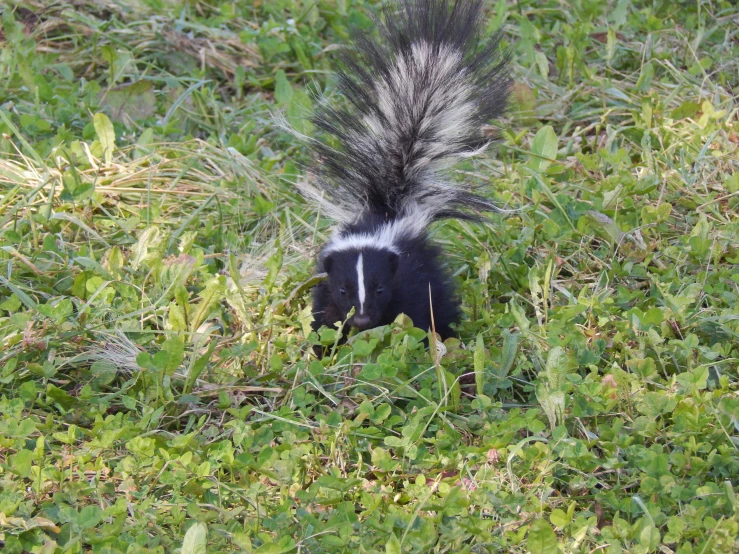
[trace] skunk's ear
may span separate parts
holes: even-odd
[[[333,266],[334,261],[333,257],[329,254],[323,260],[323,267],[324,271],[328,274],[330,274]]]
[[[391,272],[394,275],[398,268],[399,262],[399,256],[397,253],[393,252],[389,252],[389,257],[388,259]]]

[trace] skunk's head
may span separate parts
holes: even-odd
[[[394,286],[394,278],[398,267],[399,257],[397,253],[383,249],[362,248],[334,251],[330,251],[322,257],[322,268],[328,275],[328,285],[333,301],[342,314],[348,314],[354,306],[354,314],[348,323],[361,331],[378,326],[387,307],[391,300]]]

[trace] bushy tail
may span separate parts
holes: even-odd
[[[321,195],[330,215],[342,222],[349,222],[365,210],[385,217],[399,218],[412,213],[422,213],[426,220],[454,217],[471,219],[496,208],[491,202],[473,192],[470,187],[446,182],[440,173],[458,159],[475,154],[491,140],[483,135],[482,126],[504,112],[510,85],[506,55],[499,52],[499,34],[485,40],[482,36],[482,2],[478,0],[398,0],[385,9],[378,39],[362,35],[342,57],[337,73],[339,89],[346,102],[334,107],[323,105],[315,111],[313,122],[333,138],[311,142],[319,157],[320,165],[316,171]]]

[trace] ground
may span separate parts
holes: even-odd
[[[515,70],[514,104],[498,126],[499,141],[487,153],[458,167],[450,178],[471,181],[508,211],[480,225],[453,222],[433,228],[463,295],[464,319],[442,350],[424,348],[424,334],[403,320],[337,345],[335,330],[309,335],[309,302],[314,254],[330,232],[330,222],[300,199],[293,185],[312,160],[298,141],[274,123],[278,113],[308,135],[315,132],[305,117],[320,95],[336,101],[328,67],[355,27],[371,30],[377,3],[366,0],[185,1],[167,0],[53,2],[10,0],[0,6],[0,259],[0,536],[6,552],[338,552],[727,553],[739,551],[739,120],[739,6],[732,2],[502,0],[485,4],[490,31],[502,28]],[[313,358],[311,345],[326,345],[326,357]]]

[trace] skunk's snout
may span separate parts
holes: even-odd
[[[353,325],[360,330],[363,330],[369,327],[371,321],[369,316],[365,315],[355,315],[353,318]]]

